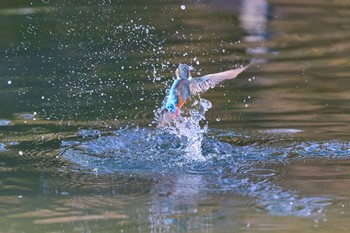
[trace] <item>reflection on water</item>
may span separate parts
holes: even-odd
[[[287,2],[278,0],[234,1],[119,1],[102,1],[95,3],[80,1],[22,1],[20,5],[15,1],[0,2],[0,54],[2,58],[0,69],[0,232],[257,232],[261,231],[270,232],[348,232],[350,215],[348,190],[350,145],[348,137],[349,94],[349,24],[350,6],[348,1],[299,1]],[[186,118],[172,131],[157,130],[152,126],[153,112],[159,106],[178,62],[192,64],[197,75],[222,71],[249,62],[254,63],[241,77],[203,95],[198,104],[208,109],[193,108],[192,117]]]
[[[247,53],[254,55],[252,58],[251,63],[269,63],[266,59],[259,56],[259,54],[265,54],[272,51],[264,45],[266,44],[263,42],[268,39],[272,33],[270,28],[268,28],[268,21],[272,16],[270,4],[266,0],[258,0],[253,3],[248,1],[242,1],[242,8],[240,14],[240,22],[242,26],[248,34],[248,35],[243,38],[244,41],[252,44],[252,48],[250,45],[247,49]]]

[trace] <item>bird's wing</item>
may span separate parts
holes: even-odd
[[[206,75],[202,77],[196,78],[191,79],[189,84],[191,93],[191,95],[193,95],[206,92],[209,88],[213,88],[218,84],[224,81],[224,80],[228,80],[236,78],[239,74],[245,70],[248,66],[240,68],[239,68],[217,73]]]

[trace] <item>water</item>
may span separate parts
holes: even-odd
[[[289,4],[279,0],[231,1],[112,1],[102,1],[95,3],[50,0],[41,2],[21,1],[23,2],[4,1],[0,2],[0,56],[0,232],[296,232],[346,232],[350,231],[348,181],[350,176],[349,163],[350,148],[348,116],[349,24],[350,5],[345,1],[326,2],[317,0],[307,3],[299,0]],[[193,77],[221,71],[250,62],[252,66],[236,79],[225,83],[196,98],[185,106],[188,113],[181,117],[176,125],[165,129],[157,129],[153,119],[171,83],[176,64],[182,62],[194,66]]]

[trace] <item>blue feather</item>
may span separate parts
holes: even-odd
[[[164,107],[163,106],[162,110],[168,109],[169,112],[176,112],[179,101],[177,95],[176,96],[176,91],[175,89],[180,81],[182,80],[178,79],[177,80],[176,79],[169,90],[169,93],[166,99],[166,101]]]

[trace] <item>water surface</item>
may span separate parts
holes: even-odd
[[[95,3],[80,1],[41,1],[1,1],[0,6],[0,52],[1,56],[0,79],[0,232],[296,232],[348,232],[350,215],[348,186],[350,145],[349,140],[348,104],[349,42],[349,24],[350,4],[346,1],[294,1],[290,3],[276,0],[236,1],[102,1]],[[196,100],[208,107],[204,112],[196,112],[176,128],[165,130],[155,129],[154,117],[172,80],[174,70],[179,62],[191,64],[195,69],[193,76],[222,71],[249,63],[251,67],[236,79],[211,90]]]

